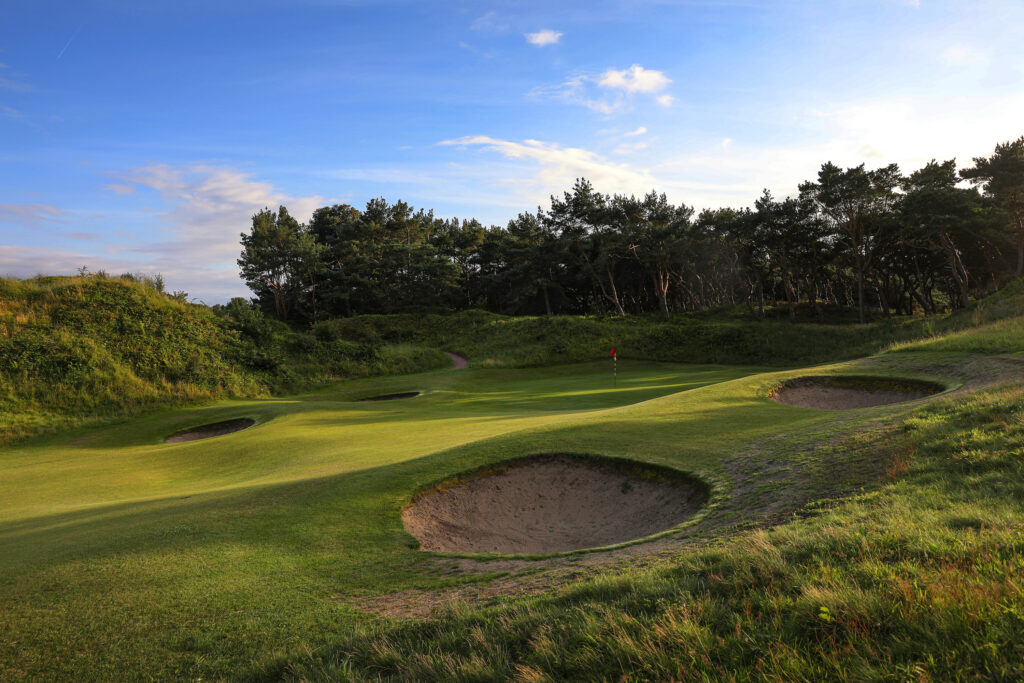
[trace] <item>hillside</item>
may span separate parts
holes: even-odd
[[[185,302],[131,278],[92,277],[44,277],[26,280],[0,279],[0,443],[42,431],[67,427],[86,421],[136,414],[154,408],[199,402],[222,397],[261,396],[300,389],[347,377],[414,371],[444,366],[448,359],[439,352],[407,346],[354,344],[298,333],[249,309],[235,308],[219,318],[210,308]]]
[[[216,311],[166,294],[143,281],[94,275],[83,277],[43,277],[25,280],[0,279],[0,444],[36,433],[163,407],[195,403],[217,398],[280,395],[350,377],[411,372],[447,365],[440,348],[464,354],[478,367],[526,367],[555,365],[604,358],[614,346],[623,359],[694,363],[753,364],[786,366],[862,357],[899,343],[908,350],[931,344],[939,349],[1005,353],[1024,350],[1019,317],[1024,281],[1019,280],[968,310],[946,317],[893,319],[863,326],[740,320],[729,316],[685,316],[666,322],[650,317],[626,318],[599,316],[512,317],[479,311],[442,315],[367,315],[321,322],[307,333],[292,329],[237,301]],[[980,326],[968,336],[943,335]]]

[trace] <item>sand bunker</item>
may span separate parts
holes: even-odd
[[[847,410],[903,402],[918,399],[941,392],[945,388],[940,385],[922,381],[885,378],[832,376],[834,377],[803,377],[784,382],[771,397],[777,402],[792,406],[828,410]]]
[[[243,430],[255,424],[254,420],[247,418],[239,418],[205,425],[176,433],[166,439],[166,443],[178,443],[210,438]]]
[[[389,394],[358,399],[361,401],[383,401],[405,399],[412,398],[418,396],[421,392],[409,392]]]
[[[423,550],[454,552],[550,553],[611,545],[647,536],[673,527],[696,513],[709,497],[706,485],[676,470],[622,461],[562,455],[551,455],[508,462],[463,480],[448,482],[418,495],[401,515],[406,529],[420,541]]]

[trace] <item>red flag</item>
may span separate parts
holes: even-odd
[[[614,346],[611,351],[611,355],[614,356],[616,355],[616,350]]]

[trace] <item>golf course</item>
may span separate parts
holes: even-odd
[[[1022,465],[1024,346],[1019,287],[1013,286],[915,341],[892,344],[865,358],[807,366],[686,364],[633,359],[624,345],[613,358],[535,367],[501,367],[468,353],[465,369],[443,354],[440,369],[354,378],[291,395],[217,399],[59,427],[10,442],[0,453],[0,675],[5,679],[449,679],[591,679],[905,677],[922,670],[936,681],[977,674],[1010,680],[1022,672]],[[493,533],[500,511],[458,492],[470,485],[525,470],[524,461],[548,468],[530,475],[579,512],[567,525],[591,524],[597,537],[521,551],[460,550],[428,551],[404,523],[403,515],[421,500],[456,495],[443,509],[474,538]],[[660,486],[666,505],[646,510],[646,526],[607,527],[631,516],[645,486]],[[875,396],[882,404],[842,409],[846,394]],[[668,517],[674,491],[686,491],[685,505]],[[141,284],[99,283],[141,292]]]

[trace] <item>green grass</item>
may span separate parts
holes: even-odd
[[[817,516],[768,530],[739,535],[713,547],[678,554],[659,568],[612,574],[493,610],[458,609],[436,622],[369,627],[282,669],[290,678],[396,678],[408,680],[497,680],[516,677],[526,680],[1019,680],[1024,674],[1024,517],[1024,384],[923,407],[899,427],[866,437],[866,445],[894,455],[897,480],[858,496]]]
[[[1012,353],[1012,299],[936,325],[917,342],[866,360],[788,369],[758,365],[686,365],[621,358],[615,387],[608,359],[551,367],[485,367],[349,380],[291,396],[239,398],[161,410],[21,440],[0,452],[0,679],[250,679],[621,680],[1020,679],[1024,657],[1024,477],[1024,390],[992,353]],[[600,455],[677,468],[708,483],[712,497],[702,514],[679,527],[672,554],[653,563],[611,567],[499,603],[458,605],[438,621],[390,620],[352,604],[408,589],[435,590],[501,580],[494,573],[451,572],[453,560],[422,552],[401,526],[400,509],[421,487],[514,457],[554,452]],[[767,394],[789,377],[834,375],[934,381],[951,390],[982,376],[997,386],[921,401],[838,413],[778,405]],[[510,365],[555,358],[553,340],[579,338],[581,349],[607,343],[599,323],[590,337],[580,332],[593,322],[509,321],[510,332],[485,331],[463,333]],[[181,428],[247,416],[258,424],[237,434],[170,446],[161,440]],[[416,330],[406,338],[388,331],[375,339],[411,346],[395,350],[396,358],[433,358]],[[414,399],[369,404],[355,399],[405,391],[423,392]],[[343,336],[345,348],[362,353],[373,339]],[[503,345],[522,335],[527,351],[502,352]],[[551,559],[572,567],[601,553]],[[525,332],[550,324],[557,332],[535,339]],[[316,332],[320,344],[339,342],[329,330]],[[680,331],[656,342],[667,350]]]
[[[755,368],[621,362],[618,386],[613,389],[607,361],[580,366],[526,370],[471,370],[354,381],[297,398],[230,401],[196,409],[169,411],[111,426],[38,439],[1,454],[0,567],[4,637],[0,652],[9,674],[106,676],[117,670],[152,676],[230,676],[241,667],[265,673],[376,619],[347,606],[342,597],[444,586],[461,580],[432,571],[401,526],[397,512],[421,485],[493,462],[531,453],[561,451],[625,457],[684,469],[714,486],[712,509],[730,514],[727,457],[753,441],[770,440],[763,457],[775,462],[820,431],[834,431],[832,415],[773,404],[763,396],[778,374],[760,375]],[[161,444],[161,438],[182,428],[237,416],[253,416],[260,424],[237,434],[179,445]],[[405,390],[425,392],[413,400],[367,404],[348,399]],[[801,456],[793,463],[809,471],[808,490],[830,486],[829,474]],[[885,413],[868,409],[859,421]]]
[[[0,278],[0,445],[35,434],[147,412],[158,408],[200,403],[223,397],[262,396],[292,392],[350,377],[414,372],[450,366],[450,361],[441,351],[408,344],[367,345],[296,331],[243,308],[244,320],[216,316],[208,307],[190,304],[133,280],[93,275],[85,277],[43,277],[26,280]]]

